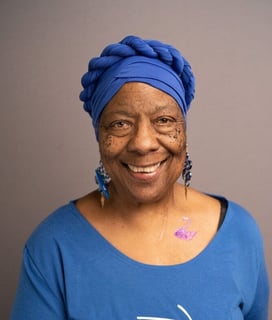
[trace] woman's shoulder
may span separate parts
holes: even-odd
[[[215,206],[215,202],[221,203],[221,211],[222,209],[222,204],[224,204],[226,208],[225,218],[224,219],[223,226],[228,228],[234,231],[241,236],[242,235],[247,235],[247,237],[259,238],[261,237],[261,233],[256,219],[250,211],[245,207],[237,202],[227,198],[223,195],[208,193],[203,193],[193,189],[192,194],[193,192],[194,201],[199,203],[199,206],[210,208],[214,208],[212,207]]]
[[[75,234],[75,231],[82,222],[83,217],[81,217],[79,213],[78,214],[73,200],[59,207],[52,212],[38,224],[29,237],[26,243],[26,245],[30,250],[46,248],[47,247],[62,241],[67,238],[69,234]]]
[[[228,207],[227,214],[226,218],[228,219],[227,222],[229,223],[230,227],[238,231],[239,232],[239,236],[247,239],[251,239],[250,238],[255,240],[256,238],[260,239],[262,238],[260,229],[258,223],[256,219],[251,212],[242,205],[234,201],[230,200],[228,200]]]
[[[205,193],[200,191],[194,190],[192,190],[192,192],[193,202],[198,203],[199,206],[204,207],[202,208],[207,207],[214,206],[216,202],[222,204],[220,205],[225,204],[227,210],[227,214],[230,215],[232,219],[238,220],[247,224],[252,225],[256,225],[256,221],[251,212],[242,205],[230,199],[225,196],[220,194],[210,193]]]
[[[34,230],[26,242],[24,250],[24,257],[28,257],[44,274],[51,274],[52,269],[56,268],[60,271],[65,260],[66,265],[72,266],[79,261],[86,259],[87,256],[89,262],[95,260],[102,256],[100,250],[103,243],[102,238],[98,236],[96,229],[88,222],[78,209],[75,201],[70,201],[70,202],[59,207],[46,217]]]
[[[240,245],[242,249],[246,247],[254,248],[258,251],[263,249],[263,239],[261,231],[258,223],[256,219],[250,211],[245,207],[239,203],[236,202],[221,195],[211,195],[214,197],[223,199],[226,203],[226,214],[222,225],[219,231],[221,234],[221,238],[227,238],[227,242],[232,242]]]
[[[72,201],[58,207],[55,209],[44,218],[38,225],[35,230],[37,233],[37,231],[41,231],[48,228],[49,227],[52,231],[52,228],[55,228],[61,226],[64,221],[69,220],[70,216],[73,215],[73,210],[74,204],[73,206],[73,201]]]
[[[215,195],[215,197],[224,199],[226,201],[227,207],[226,217],[229,218],[228,221],[233,223],[245,230],[248,228],[253,228],[258,229],[258,225],[256,220],[252,213],[244,206],[241,204],[231,199],[229,199],[221,195]]]

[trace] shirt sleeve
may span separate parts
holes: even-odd
[[[249,311],[245,316],[245,320],[268,320],[269,298],[269,283],[268,274],[265,261],[264,254],[262,254],[259,271],[257,284],[254,298],[253,303]]]
[[[63,320],[67,319],[65,312],[64,304],[61,297],[57,293],[53,291],[46,279],[40,271],[30,255],[26,247],[23,256],[23,260],[19,283],[15,300],[11,314],[11,320],[20,320],[24,319],[31,320]]]

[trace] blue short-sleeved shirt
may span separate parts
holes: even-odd
[[[73,201],[57,210],[40,224],[25,245],[20,282],[11,317],[12,320],[107,320],[189,320],[268,320],[268,281],[260,232],[254,220],[248,212],[233,202],[229,202],[226,216],[223,224],[211,242],[197,257],[186,263],[170,266],[156,266],[140,263],[129,258],[112,246],[79,212]]]

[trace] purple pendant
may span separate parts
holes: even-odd
[[[186,222],[185,226],[183,226],[176,230],[174,234],[177,238],[185,240],[191,240],[196,236],[197,232],[195,231],[189,231],[188,228],[190,224],[191,223],[189,218],[187,217],[183,217],[182,220],[186,221]]]

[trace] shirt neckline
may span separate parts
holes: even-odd
[[[72,208],[73,214],[80,218],[82,223],[85,225],[87,232],[91,232],[94,233],[107,253],[111,254],[124,263],[136,266],[136,267],[161,270],[164,269],[172,269],[189,266],[198,263],[201,259],[205,259],[209,254],[217,245],[222,237],[224,237],[227,227],[231,218],[231,202],[224,198],[220,196],[212,196],[218,199],[220,198],[226,200],[228,205],[227,205],[225,217],[220,227],[212,239],[201,252],[191,259],[187,261],[181,263],[165,265],[148,264],[134,259],[130,257],[117,248],[100,233],[82,214],[78,209],[75,204],[76,200],[72,200],[69,204]]]

